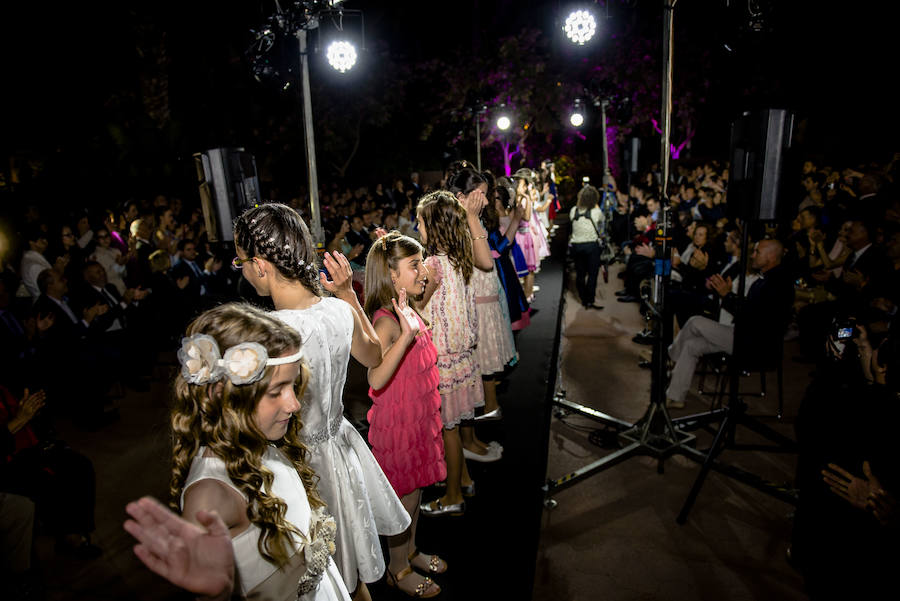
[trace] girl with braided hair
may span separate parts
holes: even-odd
[[[311,371],[311,378],[301,401],[302,422],[306,425],[301,439],[309,450],[309,464],[320,477],[319,492],[338,524],[335,561],[347,587],[359,599],[369,598],[365,583],[378,581],[386,570],[378,535],[398,535],[410,525],[410,518],[362,437],[343,415],[342,396],[350,354],[367,368],[378,367],[382,358],[381,343],[351,286],[352,268],[341,252],[325,253],[323,262],[328,274],[319,273],[308,227],[296,211],[284,204],[266,203],[248,210],[235,221],[234,236],[237,256],[234,264],[259,295],[271,297],[276,310],[271,315],[298,331],[304,344],[305,358]],[[333,297],[322,297],[322,289],[331,293]]]

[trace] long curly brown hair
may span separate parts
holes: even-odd
[[[466,211],[453,194],[445,190],[438,190],[424,195],[417,206],[417,213],[425,227],[425,247],[429,254],[446,254],[452,266],[463,274],[465,284],[469,283],[474,268],[473,249],[471,234],[466,221]]]
[[[259,401],[266,392],[276,367],[268,366],[261,380],[245,385],[234,385],[226,378],[215,384],[194,385],[186,382],[180,372],[175,381],[175,402],[170,414],[173,446],[173,466],[169,489],[172,507],[178,511],[180,497],[193,460],[203,446],[224,462],[229,478],[247,498],[247,518],[262,530],[258,544],[260,555],[280,568],[287,564],[293,552],[290,536],[298,531],[284,519],[288,504],[272,493],[273,473],[263,465],[262,458],[270,442],[255,422],[254,415]],[[300,335],[259,309],[244,303],[229,303],[204,312],[189,325],[186,335],[205,334],[214,338],[222,351],[243,342],[257,342],[266,348],[269,356],[277,357],[301,348]],[[312,508],[325,506],[317,492],[317,477],[307,463],[308,450],[300,440],[301,422],[296,414],[291,420],[285,437],[275,443],[295,467],[302,481]],[[301,399],[309,377],[309,370],[302,363],[296,393]]]

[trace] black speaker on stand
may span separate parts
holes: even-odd
[[[785,159],[790,150],[794,117],[792,113],[784,109],[766,109],[745,113],[731,124],[731,158],[727,198],[727,216],[745,221],[775,221],[783,217],[784,208],[782,184]]]
[[[258,204],[261,198],[259,182],[254,157],[242,148],[216,148],[193,154],[199,185],[199,192],[205,224],[211,242],[233,242],[233,233],[232,226],[234,219],[248,209]]]

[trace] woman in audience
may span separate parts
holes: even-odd
[[[123,277],[126,271],[126,267],[129,257],[123,256],[119,249],[112,245],[112,240],[110,231],[106,227],[102,227],[95,230],[94,240],[96,241],[96,247],[90,257],[90,259],[98,262],[105,269],[108,282],[116,287],[120,294],[125,293],[126,287]]]

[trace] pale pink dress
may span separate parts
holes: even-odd
[[[427,258],[425,262],[432,278],[440,283],[422,312],[431,325],[433,342],[437,350],[437,362],[440,380],[438,388],[441,398],[441,416],[445,428],[452,429],[462,421],[474,418],[475,408],[484,405],[483,391],[480,368],[474,350],[478,342],[478,314],[476,308],[474,287],[465,283],[462,273],[453,267],[446,255],[434,255]]]
[[[503,371],[506,365],[516,357],[516,350],[509,317],[503,310],[506,302],[496,269],[487,273],[475,267],[472,277],[472,283],[475,290],[475,299],[478,318],[478,343],[476,349],[476,356],[483,375],[498,373]]]

